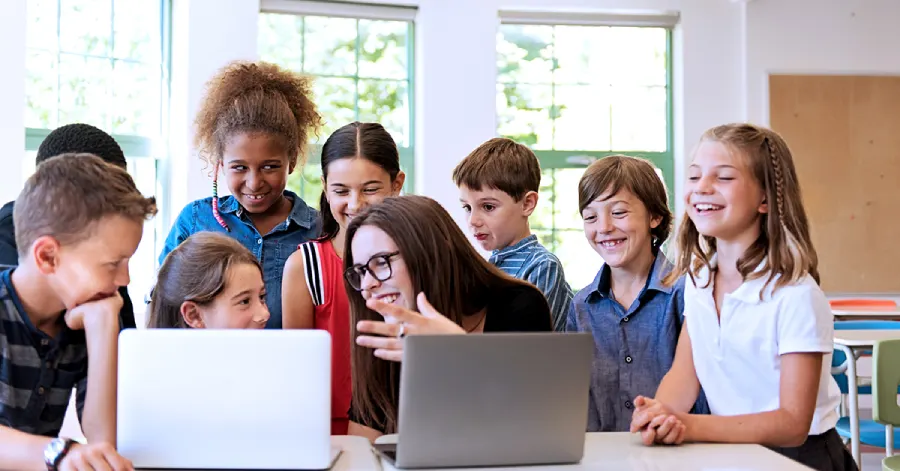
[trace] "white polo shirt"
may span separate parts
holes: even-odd
[[[778,409],[781,365],[780,355],[801,352],[824,352],[816,406],[809,434],[817,435],[833,429],[838,419],[836,409],[840,400],[840,391],[830,372],[833,344],[833,317],[827,298],[812,277],[807,275],[799,281],[772,292],[774,281],[767,287],[762,302],[759,295],[767,278],[763,277],[744,282],[737,290],[724,296],[720,323],[716,313],[712,284],[704,288],[710,273],[704,268],[693,284],[689,276],[685,283],[684,314],[691,339],[695,369],[712,414],[725,416],[758,413]]]

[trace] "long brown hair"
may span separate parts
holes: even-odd
[[[787,144],[780,135],[770,129],[749,124],[740,123],[716,126],[703,133],[701,141],[721,143],[745,159],[751,172],[763,189],[768,206],[768,212],[760,215],[760,235],[738,260],[737,267],[744,280],[759,278],[768,274],[765,287],[775,280],[774,290],[798,280],[807,274],[819,282],[817,254],[811,239],[808,220],[802,201],[801,191],[791,153]],[[693,281],[702,268],[712,269],[710,261],[716,250],[715,238],[700,235],[690,218],[685,215],[678,231],[676,267],[666,280],[672,282],[682,275],[688,274]],[[760,272],[755,270],[764,260],[765,264]]]
[[[352,220],[348,227],[344,266],[349,269],[353,264],[352,241],[358,229],[363,226],[373,226],[383,231],[395,242],[412,281],[414,293],[423,292],[434,308],[460,326],[464,317],[476,314],[486,307],[492,294],[505,287],[526,284],[503,273],[478,254],[454,220],[440,204],[425,196],[410,196],[387,197],[383,202],[369,207]],[[400,369],[399,364],[377,358],[367,348],[354,348],[352,357],[353,407],[362,424],[391,434],[396,432]],[[355,325],[361,320],[383,320],[382,316],[367,307],[361,293],[354,289],[344,280],[349,299],[352,321],[352,339],[359,335]]]
[[[218,233],[204,231],[193,234],[167,255],[159,271],[156,286],[152,294],[148,324],[149,328],[190,328],[184,320],[180,310],[184,302],[191,301],[201,305],[211,303],[223,290],[231,267],[243,264],[252,264],[261,270],[260,264],[254,255],[234,238]]]

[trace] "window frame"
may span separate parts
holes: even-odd
[[[416,103],[415,56],[416,32],[415,23],[417,8],[410,6],[295,0],[260,0],[260,13],[285,14],[300,16],[311,16],[345,18],[359,20],[401,21],[407,23],[407,61],[408,103],[409,124],[408,128],[409,146],[397,146],[399,155],[400,164],[406,175],[403,192],[409,194],[415,192],[416,170],[415,148],[416,142],[416,125],[415,121]],[[310,143],[308,149],[308,157],[306,165],[320,165],[321,159],[322,143]],[[358,61],[360,42],[356,40],[356,56]],[[361,78],[357,75],[352,77],[358,82]],[[358,96],[354,105],[358,107]],[[310,73],[314,78],[319,75]],[[305,30],[303,36],[305,41]]]
[[[161,62],[160,91],[160,118],[158,134],[155,136],[109,133],[121,148],[126,158],[136,160],[152,160],[155,164],[155,195],[157,206],[157,214],[153,220],[153,231],[154,237],[152,253],[158,254],[164,242],[167,230],[163,222],[169,220],[170,180],[167,170],[170,153],[168,144],[169,140],[169,119],[171,103],[172,31],[173,0],[159,0],[160,6]],[[38,151],[39,146],[54,129],[25,127],[24,131],[25,137],[24,154]],[[159,261],[153,256],[153,270],[158,269]],[[60,13],[57,9],[57,26]],[[58,127],[64,125],[57,123]],[[113,56],[108,59],[114,60]]]

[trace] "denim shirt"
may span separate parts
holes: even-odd
[[[267,293],[266,300],[270,315],[266,328],[280,329],[282,325],[282,315],[281,302],[283,269],[287,259],[301,243],[318,237],[320,230],[318,211],[308,206],[302,199],[292,192],[286,190],[283,194],[293,201],[293,206],[287,220],[278,225],[267,234],[261,235],[237,200],[231,196],[219,197],[220,214],[231,231],[227,232],[215,219],[212,210],[212,198],[201,199],[188,204],[180,213],[166,240],[158,261],[161,264],[169,252],[194,233],[202,231],[213,231],[227,234],[240,242],[252,252],[261,262]]]
[[[588,431],[628,431],[631,423],[634,398],[639,395],[654,397],[661,380],[672,366],[678,337],[683,322],[684,292],[684,278],[679,279],[673,286],[663,285],[663,278],[674,268],[662,253],[657,253],[645,286],[627,311],[612,297],[610,268],[604,264],[592,283],[577,293],[568,314],[567,331],[592,333],[595,343],[588,416]],[[692,413],[703,413],[706,408],[702,393]]]

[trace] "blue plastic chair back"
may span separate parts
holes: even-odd
[[[834,330],[896,330],[900,329],[900,322],[896,321],[863,320],[859,321],[847,320],[849,321],[836,321],[834,324]],[[832,375],[838,384],[842,394],[849,394],[848,377],[843,373]],[[846,356],[842,351],[834,350],[832,361],[832,367],[837,367],[842,365],[846,360]],[[867,386],[859,388],[859,394],[871,394],[871,388]]]

